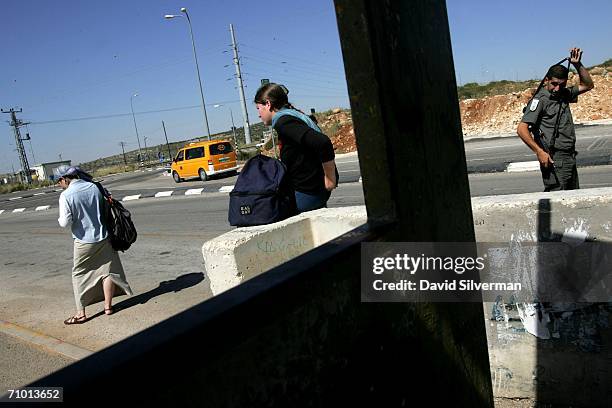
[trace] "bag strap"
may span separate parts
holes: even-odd
[[[541,89],[546,79],[546,74],[542,79],[531,98],[530,99],[527,103],[526,106],[530,106],[529,105]],[[570,59],[571,58],[567,57],[553,65],[560,65],[567,60],[568,62],[568,70],[569,68],[570,63]]]
[[[99,182],[94,182],[92,181],[93,184],[95,184],[105,199],[110,202],[112,200],[113,200],[111,195],[106,188],[104,188],[102,184]]]

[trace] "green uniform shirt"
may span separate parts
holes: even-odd
[[[521,121],[532,125],[532,133],[537,136],[538,130],[545,143],[547,148],[571,152],[575,151],[575,143],[576,139],[574,125],[569,103],[576,103],[578,95],[578,87],[574,87],[564,88],[557,97],[553,97],[549,91],[543,87],[528,105]],[[558,132],[553,147],[551,143],[558,113],[562,116],[559,118]]]

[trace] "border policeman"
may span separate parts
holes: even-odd
[[[577,153],[575,149],[576,136],[569,104],[577,102],[578,95],[593,89],[594,85],[589,73],[581,63],[582,51],[578,48],[571,48],[570,53],[570,61],[578,73],[580,81],[578,86],[566,88],[568,76],[568,69],[562,65],[553,65],[548,71],[545,78],[543,87],[534,97],[526,108],[522,120],[519,124],[517,130],[518,135],[523,141],[536,155],[540,165],[545,191],[553,191],[579,189],[579,184],[575,158]]]

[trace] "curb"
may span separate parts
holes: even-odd
[[[74,360],[79,360],[88,356],[94,353],[93,351],[65,342],[61,340],[23,327],[1,320],[0,321],[0,332],[12,336],[28,343],[36,345],[55,353],[59,354]]]

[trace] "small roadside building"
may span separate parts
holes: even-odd
[[[53,181],[55,178],[54,170],[60,166],[65,165],[71,166],[71,160],[63,160],[65,161],[50,162],[46,163],[42,163],[36,166],[33,166],[31,169],[36,171],[37,177],[38,175],[38,180],[49,180]]]

